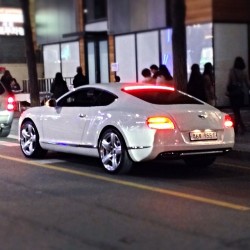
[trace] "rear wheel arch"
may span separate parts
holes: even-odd
[[[98,141],[98,151],[100,160],[105,170],[110,173],[116,173],[125,174],[129,172],[131,170],[133,162],[130,157],[128,153],[128,151],[126,143],[122,134],[118,129],[113,126],[106,126],[101,132]],[[111,138],[113,138],[113,142],[112,140]]]
[[[104,132],[108,130],[109,129],[113,129],[117,131],[121,135],[126,146],[127,148],[127,144],[123,134],[119,129],[114,126],[110,125],[109,125],[105,127],[104,127],[101,131],[98,138],[98,144],[100,140],[100,139]]]

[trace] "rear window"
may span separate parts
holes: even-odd
[[[155,89],[143,89],[133,90],[135,89],[129,90],[127,90],[121,89],[125,92],[144,101],[149,103],[161,105],[180,104],[203,104],[203,103],[197,100],[179,92],[175,90]]]

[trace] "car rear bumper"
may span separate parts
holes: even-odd
[[[224,148],[220,149],[204,150],[186,151],[182,151],[164,152],[161,153],[155,158],[164,160],[165,159],[180,159],[192,156],[212,155],[216,156],[218,155],[222,155],[231,151],[233,149],[231,148]]]
[[[193,145],[175,145],[177,146],[172,145],[168,146],[148,147],[133,149],[129,149],[128,151],[130,156],[133,161],[137,162],[158,159],[156,158],[169,159],[177,159],[198,155],[220,155],[228,152],[233,149],[234,143],[235,142],[231,142],[229,143],[213,144],[209,144],[203,143],[205,144],[198,143],[200,144],[195,146]]]

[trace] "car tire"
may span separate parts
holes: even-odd
[[[7,137],[10,133],[11,129],[9,128],[4,129],[0,130],[0,137]]]
[[[102,133],[99,140],[98,146],[99,156],[102,164],[104,168],[107,172],[115,174],[115,173],[124,174],[128,173],[131,169],[133,163],[128,154],[127,150],[126,145],[122,136],[116,129],[108,129]]]
[[[39,142],[39,134],[35,125],[32,121],[26,121],[21,125],[20,132],[20,143],[21,149],[24,155],[28,158],[40,158],[44,156],[47,152],[47,150],[42,149]]]
[[[187,166],[191,168],[204,168],[208,167],[213,164],[216,159],[216,156],[193,156],[195,157],[191,157],[184,159],[184,160]]]

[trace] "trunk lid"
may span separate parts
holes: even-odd
[[[185,109],[183,104],[173,105],[154,105],[156,109],[160,112],[159,115],[166,115],[171,117],[180,131],[206,130],[207,129],[215,130],[219,130],[223,129],[223,123],[224,117],[223,113],[216,109],[212,107],[205,104],[200,105],[186,104]]]

